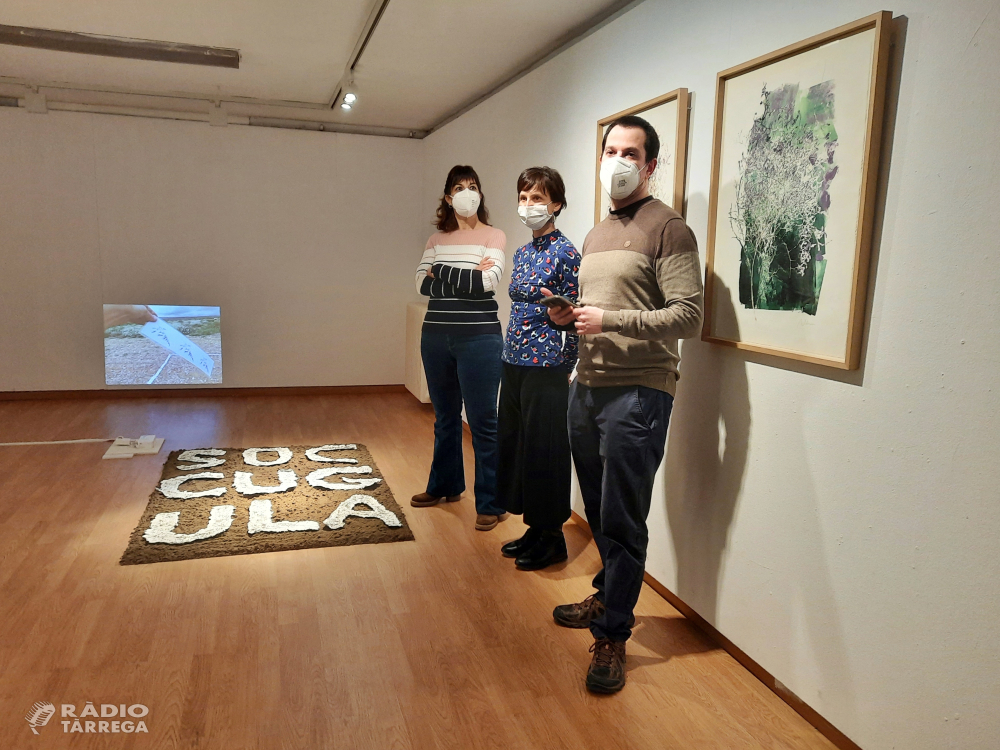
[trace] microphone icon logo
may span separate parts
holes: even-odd
[[[46,725],[55,713],[55,708],[53,704],[49,702],[35,702],[24,718],[28,721],[32,732],[37,736],[39,733],[36,727],[42,727]]]

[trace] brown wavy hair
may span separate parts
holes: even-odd
[[[479,190],[480,196],[480,203],[477,213],[478,220],[484,224],[489,225],[489,213],[487,209],[480,179],[473,167],[466,165],[456,165],[449,171],[441,200],[436,212],[436,219],[434,223],[438,230],[444,232],[451,232],[458,229],[458,223],[455,212],[451,205],[447,202],[446,197],[450,195],[453,188],[463,180],[472,180]]]

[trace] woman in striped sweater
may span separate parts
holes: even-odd
[[[430,297],[422,332],[421,351],[430,397],[435,411],[435,442],[433,459],[426,491],[412,497],[411,506],[428,507],[443,501],[456,502],[465,488],[462,445],[462,407],[464,403],[472,436],[476,467],[475,471],[476,529],[489,530],[495,527],[505,512],[496,500],[497,438],[497,404],[503,343],[494,292],[499,288],[504,267],[505,234],[490,225],[478,175],[472,167],[459,165],[450,169],[437,213],[437,232],[430,237],[416,273],[416,287],[421,294]]]

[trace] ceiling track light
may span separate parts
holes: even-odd
[[[345,67],[343,76],[340,80],[328,103],[329,108],[335,108],[339,103],[342,109],[350,109],[344,104],[353,106],[356,100],[348,100],[343,96],[351,91],[353,86],[353,74],[365,50],[386,10],[390,0],[374,0],[374,6],[369,14],[362,32],[358,39]]]

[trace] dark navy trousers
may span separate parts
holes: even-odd
[[[605,604],[605,614],[591,622],[590,629],[595,638],[608,638],[614,641],[626,641],[632,633],[628,623],[638,599],[643,579],[648,540],[647,519],[650,508],[654,477],[664,455],[666,435],[674,398],[668,393],[643,386],[588,387],[576,379],[570,389],[568,424],[571,449],[587,516],[603,565],[593,582],[599,600]]]

